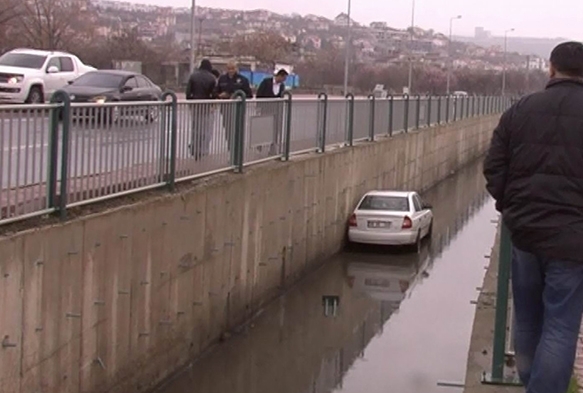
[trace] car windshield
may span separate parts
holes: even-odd
[[[113,74],[105,73],[94,72],[90,72],[81,76],[74,81],[71,85],[78,86],[82,86],[104,88],[110,88],[114,89],[119,87],[123,79],[123,76]]]
[[[407,197],[382,196],[376,195],[367,195],[363,200],[360,205],[358,209],[361,210],[381,210],[388,211],[407,212],[410,210],[409,205],[409,201]]]
[[[29,54],[21,53],[16,53],[8,52],[0,57],[0,66],[7,66],[24,68],[37,69],[41,69],[46,61],[47,56]]]

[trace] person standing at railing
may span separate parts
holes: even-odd
[[[244,92],[249,100],[254,97],[251,90],[250,83],[248,79],[239,73],[237,65],[235,61],[229,61],[226,66],[226,73],[220,76],[217,82],[215,94],[218,99],[231,99],[235,92],[240,90]],[[221,115],[223,122],[228,151],[232,153],[232,146],[235,130],[235,105],[221,105]]]
[[[515,347],[517,368],[527,393],[566,393],[572,374],[583,310],[583,43],[567,42],[559,45],[553,50],[550,59],[550,80],[545,90],[521,98],[503,114],[493,135],[490,148],[484,164],[484,174],[487,180],[487,189],[496,201],[496,207],[511,235],[512,245],[512,284],[515,313]]]
[[[212,105],[209,103],[194,103],[191,107],[192,124],[191,137],[191,141],[189,147],[190,153],[194,156],[196,160],[208,155],[213,132],[213,120]],[[203,59],[198,70],[195,70],[190,77],[186,89],[186,100],[209,100],[213,99],[217,81],[212,72],[213,70],[211,62],[207,59]]]
[[[273,137],[270,148],[270,155],[276,154],[282,149],[280,149],[282,137],[283,121],[283,102],[268,103],[261,103],[257,105],[262,116],[273,116],[274,123],[273,130]],[[281,99],[283,96],[286,90],[285,82],[289,74],[285,69],[281,69],[276,73],[274,77],[265,78],[261,83],[257,89],[256,98],[261,99]]]

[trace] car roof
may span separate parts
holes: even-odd
[[[130,71],[113,69],[100,69],[91,71],[89,72],[93,73],[97,73],[114,75],[125,76],[134,76],[138,75],[142,76],[142,74]]]
[[[376,196],[399,197],[404,197],[402,198],[408,197],[416,193],[417,192],[411,191],[390,191],[388,190],[384,191],[380,190],[376,190],[374,191],[370,191],[365,194],[365,195]]]
[[[19,48],[11,51],[9,52],[16,53],[20,53],[27,54],[44,56],[53,55],[57,55],[76,56],[70,53],[59,51],[50,51],[33,49],[23,48]]]

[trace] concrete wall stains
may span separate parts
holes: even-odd
[[[493,116],[467,120],[319,155],[299,156],[286,163],[270,163],[249,168],[245,173],[220,175],[192,185],[174,194],[166,195],[59,224],[14,234],[0,239],[0,382],[2,392],[19,393],[144,392],[221,338],[222,334],[248,318],[263,305],[327,257],[338,251],[344,240],[346,218],[362,192],[376,188],[426,189],[484,152],[498,118]]]

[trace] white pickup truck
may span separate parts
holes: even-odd
[[[25,103],[36,104],[48,101],[54,92],[65,86],[71,81],[88,72],[96,69],[86,65],[76,56],[65,52],[47,51],[28,49],[15,49],[0,56],[0,104],[6,103],[21,104]]]

